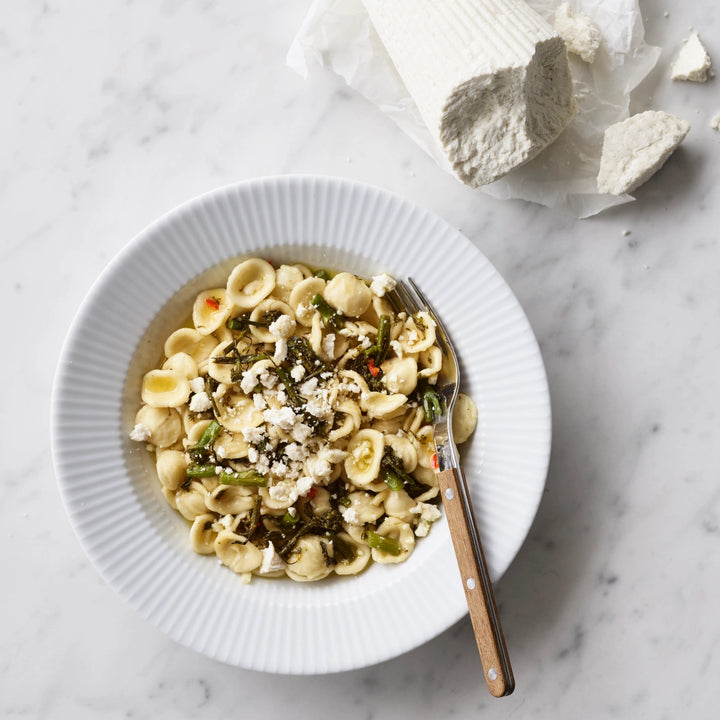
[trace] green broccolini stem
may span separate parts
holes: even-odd
[[[366,534],[366,540],[369,547],[382,551],[394,556],[398,556],[401,552],[401,548],[399,543],[396,539],[381,535],[373,531],[368,530]]]
[[[217,437],[220,432],[221,428],[220,424],[215,420],[211,420],[207,427],[206,427],[197,444],[191,447],[190,450],[199,449],[206,449],[210,447]]]
[[[315,307],[320,314],[326,326],[330,327],[333,331],[338,331],[344,327],[345,321],[344,316],[331,306],[327,302],[320,294],[316,294],[311,300],[311,304]]]
[[[192,478],[203,478],[216,476],[216,466],[211,464],[192,464],[187,468],[186,473],[187,477]]]
[[[375,359],[375,364],[379,366],[384,361],[389,349],[391,320],[389,315],[381,315],[379,319],[378,330],[375,344],[368,348],[365,352],[366,356],[371,356]]]
[[[267,484],[267,478],[261,474],[253,470],[241,471],[228,471],[224,470],[217,476],[220,483],[224,485],[262,487]]]
[[[277,375],[283,384],[288,395],[293,405],[297,407],[304,405],[305,401],[299,394],[296,389],[292,379],[286,369],[277,365],[274,369]]]
[[[442,397],[433,387],[424,382],[420,392],[426,423],[434,423],[438,417],[444,414],[444,403]]]

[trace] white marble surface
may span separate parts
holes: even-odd
[[[720,312],[720,136],[708,124],[720,105],[716,79],[704,86],[668,82],[668,65],[690,25],[698,28],[720,65],[720,12],[711,0],[642,2],[650,42],[665,47],[659,67],[636,93],[636,109],[659,108],[683,115],[694,127],[682,149],[638,195],[637,202],[583,222],[522,202],[499,202],[465,189],[441,171],[377,111],[326,74],[303,81],[284,65],[285,52],[309,2],[74,0],[4,0],[0,32],[2,276],[1,294],[6,328],[2,366],[2,594],[0,629],[0,716],[7,718],[243,717],[396,718],[435,716],[506,718],[715,718],[720,697],[720,500],[718,435]],[[380,184],[436,211],[461,228],[498,267],[525,307],[545,355],[554,409],[554,448],[544,500],[528,540],[496,590],[518,684],[514,696],[496,701],[486,693],[467,620],[413,652],[378,666],[328,677],[274,677],[224,666],[174,644],[126,607],[89,565],[62,508],[55,483],[48,437],[49,401],[56,358],[73,314],[96,275],[127,240],[160,214],[197,193],[239,179],[286,172],[328,173]]]

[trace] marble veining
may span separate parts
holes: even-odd
[[[0,716],[7,718],[208,718],[244,716],[279,720],[290,715],[373,720],[422,717],[715,719],[720,698],[720,506],[718,422],[720,136],[709,124],[720,108],[716,78],[702,85],[669,81],[669,65],[691,26],[698,29],[712,56],[720,63],[720,16],[711,0],[642,2],[648,42],[665,48],[657,68],[633,96],[633,109],[663,109],[684,116],[693,126],[687,141],[661,172],[637,192],[637,201],[584,221],[519,201],[496,201],[467,189],[441,171],[384,116],[329,75],[313,74],[305,82],[285,66],[285,54],[310,2],[121,1],[8,0],[0,29],[0,83],[3,93],[0,193],[2,296],[6,351],[2,355],[1,564],[4,578],[0,627]],[[240,179],[289,171],[343,175],[390,189],[439,213],[477,244],[507,280],[527,312],[545,358],[554,412],[554,445],[546,491],[530,535],[496,590],[518,688],[503,701],[488,696],[467,619],[420,648],[374,667],[325,677],[275,677],[224,666],[173,643],[126,607],[90,566],[73,533],[56,490],[47,429],[55,361],[74,313],[96,276],[132,236],[164,212],[199,192]]]

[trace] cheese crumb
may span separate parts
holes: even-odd
[[[212,408],[212,401],[205,391],[194,394],[191,398],[189,405],[189,410],[194,413],[199,413],[204,412]]]
[[[292,379],[298,382],[304,377],[305,373],[305,368],[301,365],[295,365],[290,372]]]
[[[618,195],[633,191],[658,171],[685,138],[690,129],[689,122],[661,111],[645,111],[611,126],[605,131],[600,168],[597,183],[599,192]]]
[[[295,414],[291,408],[287,407],[283,407],[275,409],[271,408],[263,411],[263,420],[284,430],[289,431],[294,428],[297,419]]]
[[[205,383],[203,377],[196,377],[189,382],[190,388],[193,393],[199,393],[205,391]]]
[[[145,442],[149,440],[152,434],[151,430],[145,425],[141,423],[137,423],[129,434],[129,438],[134,441],[139,442]]]
[[[702,44],[697,33],[692,33],[680,51],[671,69],[671,79],[678,81],[706,82],[707,78],[707,72],[711,65],[711,59],[705,48]]]
[[[720,112],[717,112],[711,121],[711,126],[714,130],[719,131],[720,131]]]
[[[602,40],[602,36],[600,30],[590,17],[583,13],[575,13],[567,2],[557,7],[555,17],[555,28],[566,44],[569,52],[579,56],[589,64],[593,63]]]
[[[379,297],[383,297],[388,292],[394,290],[397,284],[394,278],[385,272],[377,276],[373,276],[370,288],[372,293]]]
[[[281,364],[285,360],[287,356],[288,348],[287,340],[283,338],[279,338],[276,342],[274,355],[273,356],[273,361],[277,364]]]
[[[275,550],[273,543],[270,541],[267,547],[262,550],[262,563],[259,572],[262,574],[270,573],[284,569],[285,564]]]
[[[269,333],[277,339],[287,339],[292,335],[296,327],[296,323],[294,319],[287,315],[280,315],[268,328]]]
[[[354,525],[359,524],[359,515],[356,509],[351,507],[347,507],[341,511],[342,516],[344,521],[349,524]]]

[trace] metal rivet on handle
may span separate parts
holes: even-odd
[[[488,676],[490,680],[494,680],[497,679],[498,675],[497,670],[491,667],[488,671]]]
[[[454,497],[454,492],[452,488],[447,488],[445,491],[445,495],[448,500],[452,500]]]
[[[468,578],[466,582],[468,589],[473,590],[476,586],[475,580],[472,578]]]

